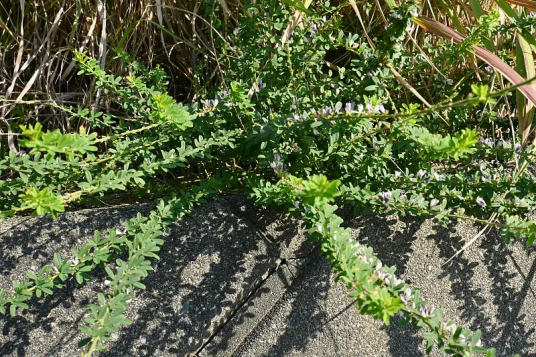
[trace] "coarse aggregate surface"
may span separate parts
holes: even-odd
[[[381,356],[403,357],[424,356],[424,341],[410,326],[399,326],[396,319],[388,326],[358,313],[343,284],[335,282],[328,262],[306,238],[305,231],[297,221],[276,210],[256,207],[241,194],[222,197],[195,210],[192,215],[177,221],[165,235],[160,260],[153,262],[154,271],[143,281],[148,289],[138,292],[127,313],[133,324],[123,328],[106,343],[110,351],[94,355],[111,356]],[[482,343],[497,348],[499,356],[535,356],[536,299],[534,280],[536,272],[535,249],[518,242],[508,245],[496,231],[487,232],[467,250],[445,265],[447,260],[482,228],[466,222],[457,222],[444,229],[429,221],[367,215],[351,218],[346,211],[346,224],[359,242],[372,246],[385,265],[395,265],[399,276],[421,290],[421,295],[435,306],[443,309],[445,316],[465,326],[483,331]],[[54,251],[69,257],[71,249],[79,247],[93,235],[93,231],[122,226],[125,219],[150,210],[151,205],[131,205],[64,213],[56,220],[46,217],[17,217],[0,221],[0,288],[10,292],[12,279],[24,280],[26,271],[35,271],[52,260]],[[104,272],[97,271],[92,282],[81,286],[70,280],[52,295],[31,301],[30,308],[14,317],[0,316],[0,356],[79,356],[77,342],[84,337],[78,329],[88,315],[85,306],[96,301],[96,292],[105,291]]]

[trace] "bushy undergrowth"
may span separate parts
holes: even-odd
[[[536,154],[531,127],[536,94],[529,82],[535,75],[532,52],[536,44],[531,34],[535,16],[497,0],[497,4],[512,22],[500,22],[499,12],[487,12],[473,3],[475,22],[463,25],[453,12],[442,13],[467,37],[449,31],[445,25],[421,15],[425,11],[412,1],[375,8],[383,17],[385,28],[377,26],[366,2],[360,9],[353,3],[297,1],[246,2],[232,36],[215,38],[212,48],[221,84],[196,83],[201,100],[179,104],[168,92],[166,71],[159,67],[149,70],[121,48],[115,60],[125,77],[103,69],[102,62],[85,52],[73,52],[81,80],[95,85],[90,94],[100,93],[110,104],[110,110],[102,111],[91,105],[67,106],[57,102],[24,101],[23,106],[48,105],[67,114],[71,123],[80,123],[74,132],[46,128],[39,122],[20,122],[18,149],[7,152],[0,160],[0,214],[4,217],[27,213],[55,215],[88,199],[124,191],[159,198],[158,207],[151,214],[128,221],[125,227],[95,233],[95,237],[68,258],[55,254],[54,261],[24,282],[14,281],[14,292],[0,291],[0,312],[15,315],[32,298],[54,293],[66,279],[74,278],[81,284],[90,279],[90,270],[105,269],[109,282],[106,293],[98,296],[99,304],[87,306],[92,315],[80,329],[89,336],[81,342],[88,354],[106,349],[106,339],[129,321],[122,315],[149,272],[163,242],[159,237],[174,220],[218,193],[230,190],[248,192],[259,204],[277,205],[300,217],[331,263],[338,280],[346,284],[360,311],[389,324],[391,317],[400,313],[404,321],[423,331],[429,353],[433,347],[454,356],[495,355],[495,349],[481,347],[479,331],[471,331],[443,319],[442,312],[421,299],[419,290],[397,277],[394,267],[385,267],[371,249],[354,240],[335,209],[342,204],[353,204],[355,215],[365,211],[432,218],[444,225],[459,218],[498,228],[507,240],[523,239],[531,246],[536,236],[536,223],[526,218],[534,206],[536,186],[528,168]],[[362,28],[347,25],[351,14],[358,18]],[[413,31],[418,25],[436,35]],[[362,21],[366,13],[370,23]]]

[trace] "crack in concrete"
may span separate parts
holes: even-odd
[[[275,264],[262,275],[258,283],[254,284],[250,291],[232,311],[227,316],[224,322],[215,327],[210,335],[200,347],[193,353],[189,356],[199,356],[202,352],[218,335],[225,327],[227,325],[232,322],[235,317],[243,307],[247,305],[260,289],[261,289],[268,279],[282,267],[289,264],[289,260],[303,260],[308,258],[318,250],[313,249],[307,254],[299,256],[287,257],[282,257],[284,254],[281,244],[278,238],[260,228],[257,223],[245,214],[225,201],[220,203],[221,204],[228,207],[231,212],[238,218],[242,220],[251,227],[252,227],[266,240],[272,244],[278,246],[278,257],[275,261]]]
[[[225,322],[219,326],[213,332],[207,339],[203,344],[193,355],[198,357],[205,347],[209,345],[212,340],[220,333],[227,324],[231,322],[236,315],[251,299],[255,294],[275,272],[283,265],[287,265],[286,259],[277,259],[275,266],[267,271],[262,277],[260,282],[253,287],[248,295],[229,315]]]

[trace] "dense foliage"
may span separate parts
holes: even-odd
[[[193,71],[198,100],[180,103],[166,90],[167,73],[159,67],[150,69],[117,47],[112,68],[121,67],[121,74],[113,73],[86,52],[73,51],[80,77],[91,83],[91,93],[109,102],[107,111],[83,102],[69,107],[56,101],[18,100],[22,112],[34,105],[47,105],[66,113],[76,129],[69,131],[45,127],[38,121],[16,121],[20,135],[16,150],[7,150],[0,160],[0,214],[4,217],[27,213],[56,215],[67,207],[86,204],[93,197],[124,191],[133,196],[158,198],[158,207],[146,217],[139,216],[122,227],[98,233],[70,257],[54,256],[54,262],[36,273],[28,272],[29,281],[13,281],[14,292],[0,291],[0,312],[15,315],[32,298],[54,293],[70,276],[83,285],[93,269],[104,269],[108,277],[107,294],[98,294],[99,305],[88,305],[91,315],[80,329],[89,336],[79,344],[87,347],[87,355],[106,349],[105,342],[120,326],[131,323],[122,315],[149,273],[163,241],[159,237],[174,220],[221,191],[234,190],[247,191],[259,204],[277,205],[300,217],[331,263],[338,279],[346,284],[360,311],[389,324],[391,316],[400,314],[417,329],[422,329],[429,353],[435,345],[442,352],[456,356],[495,355],[495,349],[481,347],[480,331],[471,331],[443,319],[442,312],[421,299],[419,291],[396,276],[394,267],[385,267],[371,249],[354,240],[336,211],[338,205],[351,204],[356,215],[364,211],[433,218],[442,225],[459,218],[499,228],[507,241],[524,238],[530,246],[536,237],[536,223],[527,218],[536,200],[536,186],[528,168],[536,153],[531,126],[536,93],[530,82],[536,74],[532,52],[536,47],[532,33],[536,16],[501,0],[485,11],[478,2],[471,2],[473,23],[462,23],[458,15],[445,7],[445,23],[423,16],[424,10],[416,2],[387,2],[387,6],[377,8],[383,19],[371,17],[367,26],[362,19],[372,5],[366,2],[359,9],[354,2],[247,1],[233,31],[223,22],[213,22],[211,29],[228,33],[215,38],[219,81],[208,79]],[[347,25],[357,17],[362,28]],[[421,30],[413,37],[417,25],[432,33]],[[509,22],[500,22],[499,10]]]

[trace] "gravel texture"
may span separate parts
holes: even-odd
[[[398,326],[396,318],[389,327],[357,312],[343,285],[335,282],[328,263],[307,239],[298,222],[275,210],[255,207],[241,195],[223,197],[194,211],[193,215],[176,222],[165,238],[160,260],[152,264],[155,269],[144,282],[148,289],[139,292],[127,313],[135,324],[124,328],[105,345],[111,349],[100,356],[375,356],[409,357],[423,356],[424,342],[410,326]],[[396,265],[398,274],[415,287],[420,287],[422,296],[444,311],[446,316],[468,327],[483,329],[483,344],[497,347],[499,357],[519,353],[523,356],[535,356],[536,299],[534,281],[536,271],[535,250],[518,242],[507,246],[495,231],[487,233],[466,251],[447,264],[447,260],[479,231],[477,226],[461,222],[444,229],[426,221],[366,215],[348,220],[356,239],[373,247],[384,264]],[[141,210],[146,213],[152,207],[137,205],[64,213],[55,222],[49,217],[17,217],[0,222],[0,288],[10,291],[12,279],[25,279],[25,271],[34,271],[51,261],[54,251],[68,256],[72,248],[81,246],[97,230],[118,226]],[[96,301],[96,293],[105,289],[103,272],[96,271],[92,282],[82,286],[73,281],[67,281],[64,288],[45,298],[32,300],[30,308],[14,317],[0,316],[0,356],[74,356],[80,353],[76,345],[82,337],[79,328],[87,314],[85,306]]]

